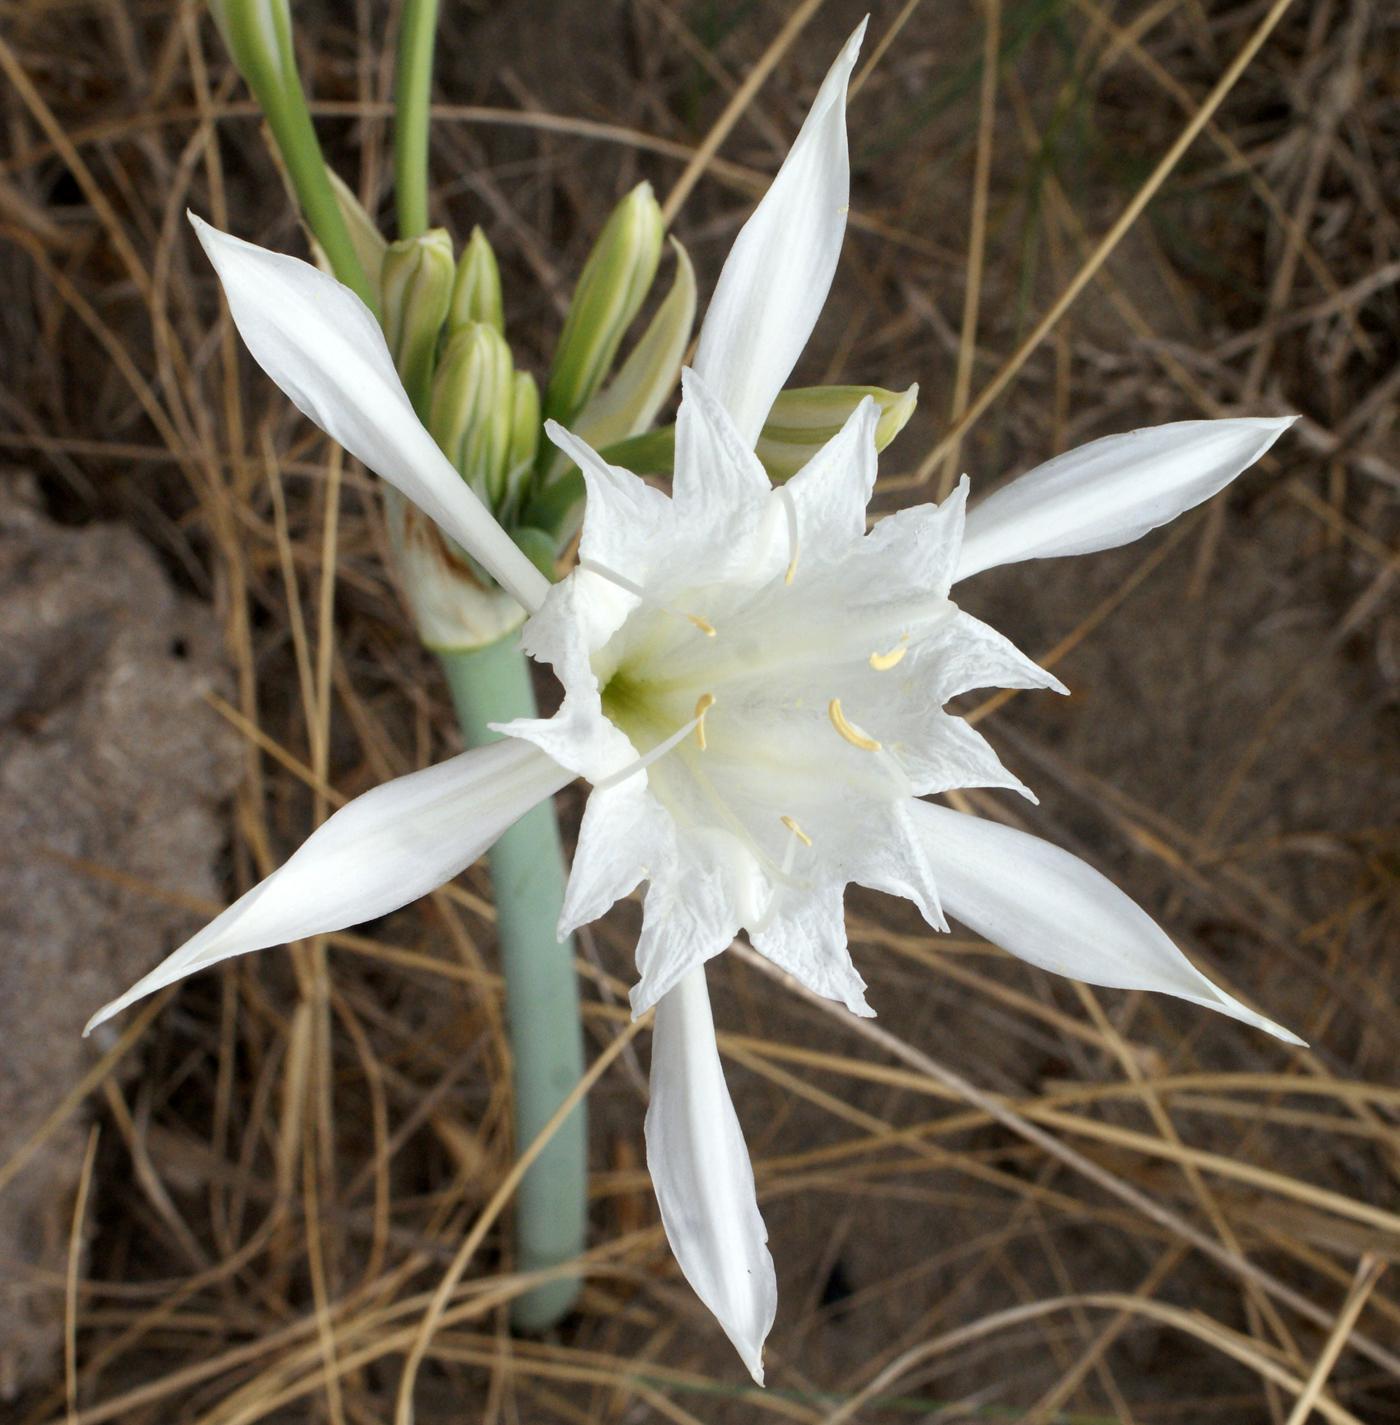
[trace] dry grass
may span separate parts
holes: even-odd
[[[853,943],[882,1017],[871,1026],[777,985],[755,956],[732,953],[714,975],[722,1047],[751,1145],[784,1293],[765,1393],[754,1391],[668,1258],[641,1163],[644,1041],[623,1038],[634,912],[624,907],[584,945],[588,1035],[604,1069],[593,1092],[594,1226],[581,1312],[546,1341],[511,1339],[502,1308],[524,1285],[505,1258],[511,1142],[491,910],[481,871],[381,924],[232,964],[127,1019],[48,1123],[93,1113],[102,1128],[73,1222],[67,1371],[15,1407],[15,1422],[385,1422],[429,1303],[466,1234],[477,1244],[430,1337],[416,1390],[419,1420],[658,1420],[1380,1421],[1400,1418],[1400,1294],[1381,1269],[1400,1244],[1396,985],[1397,399],[1400,395],[1400,16],[1381,0],[991,0],[962,4],[877,5],[852,114],[855,223],[837,289],[803,375],[924,385],[920,416],[886,459],[887,505],[935,490],[963,468],[982,486],[1091,434],[1202,414],[1301,410],[1305,419],[1264,467],[1203,513],[1127,552],[993,575],[968,597],[1080,694],[1062,707],[1002,694],[975,707],[984,729],[1045,798],[1028,824],[1108,868],[1217,976],[1313,1041],[1298,1053],[1187,1007],[1053,982],[975,941],[930,937],[890,902],[852,898]],[[5,1],[0,57],[8,153],[1,167],[5,459],[37,469],[64,517],[129,520],[222,621],[237,697],[211,708],[245,739],[247,777],[229,818],[229,894],[272,867],[335,802],[454,746],[446,693],[410,637],[386,574],[374,492],[247,365],[181,218],[186,205],[273,247],[299,247],[249,108],[207,22],[190,6]],[[605,206],[641,175],[652,177],[708,279],[857,6],[535,3],[447,9],[434,168],[440,219],[483,222],[506,261],[512,338],[537,358]],[[298,6],[307,65],[333,158],[372,201],[386,188],[387,14],[369,1],[355,8]],[[122,1067],[137,1063],[144,1109],[133,1117]],[[998,797],[971,796],[978,811],[1020,817]]]

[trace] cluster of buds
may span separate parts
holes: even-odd
[[[542,572],[553,577],[583,518],[583,476],[543,435],[544,420],[556,420],[615,463],[639,472],[669,475],[674,457],[674,427],[655,424],[677,385],[696,317],[696,279],[685,249],[672,237],[673,277],[630,350],[622,348],[656,283],[666,245],[666,223],[649,183],[638,184],[612,211],[580,275],[542,388],[516,362],[508,341],[500,269],[486,235],[476,227],[460,253],[446,228],[433,228],[391,243],[321,156],[297,75],[288,0],[211,0],[211,10],[235,61],[259,101],[320,266],[353,288],[376,314],[413,407],[464,480]],[[399,572],[424,641],[435,648],[477,647],[506,634],[526,616],[481,568],[392,492],[384,495]],[[822,386],[781,392],[757,442],[757,454],[775,484],[789,478],[833,436],[865,396],[874,396],[882,412],[876,442],[884,450],[911,415],[917,388],[896,392],[868,386]]]
[[[674,457],[674,428],[655,422],[675,390],[694,327],[697,289],[691,261],[674,237],[672,282],[629,350],[623,348],[655,285],[666,245],[665,220],[649,184],[641,182],[619,202],[601,231],[576,285],[542,391],[531,372],[519,368],[507,338],[501,272],[486,234],[475,227],[459,255],[450,232],[438,227],[389,243],[351,190],[325,165],[314,139],[296,75],[287,0],[210,0],[214,18],[268,118],[289,183],[302,208],[319,265],[352,285],[374,311],[415,410],[463,479],[535,564],[551,578],[583,519],[584,488],[579,470],[542,435],[545,420],[558,421],[607,458],[635,471],[669,475]],[[403,584],[424,641],[435,648],[467,648],[495,641],[523,621],[524,613],[472,560],[391,491],[385,491],[389,528]],[[836,386],[784,391],[774,404],[756,450],[775,484],[787,479],[830,439],[867,394],[882,409],[876,440],[882,450],[909,420],[917,388],[896,392],[870,387]]]
[[[607,221],[576,286],[543,393],[531,372],[518,368],[506,335],[502,281],[495,255],[482,229],[474,228],[459,257],[445,228],[389,244],[344,183],[332,180],[337,202],[377,303],[388,347],[416,410],[461,476],[532,560],[550,575],[581,518],[582,491],[570,477],[572,469],[541,436],[546,417],[569,423],[606,447],[648,430],[675,387],[696,314],[696,284],[688,256],[674,239],[675,270],[670,289],[621,365],[618,354],[658,275],[664,239],[664,219],[648,183],[627,194]],[[524,615],[463,552],[445,544],[437,530],[391,494],[388,498],[389,524],[401,573],[424,640],[434,647],[474,646],[502,636]]]

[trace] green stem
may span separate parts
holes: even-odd
[[[269,113],[269,120],[306,220],[331,265],[335,277],[362,299],[375,315],[379,315],[378,300],[357,253],[330,182],[304,94],[299,83],[288,87],[285,111],[280,120]]]
[[[506,994],[507,1025],[512,1049],[516,1148],[522,1151],[535,1137],[584,1073],[580,1006],[572,940],[557,944],[555,930],[565,884],[564,862],[553,801],[544,802],[525,815],[498,840],[489,855]],[[559,1129],[522,1181],[515,1206],[516,1266],[525,1271],[553,1267],[577,1257],[584,1247],[587,1186],[586,1119],[582,1104]],[[538,715],[527,662],[515,634],[473,651],[439,651],[462,732],[470,747],[496,740],[488,723]],[[579,1281],[571,1277],[554,1280],[514,1299],[511,1323],[520,1330],[544,1331],[568,1312],[578,1295]]]
[[[267,53],[264,36],[259,32],[252,5],[232,3],[227,9],[231,46],[243,76],[268,122],[305,219],[337,277],[378,314],[377,299],[358,256],[329,179],[326,166],[294,60],[289,21],[285,13],[275,10],[278,46],[286,58],[279,69],[277,58]]]
[[[400,239],[416,237],[428,228],[428,189],[429,109],[438,0],[406,0],[402,17],[397,56],[394,141],[396,204]]]

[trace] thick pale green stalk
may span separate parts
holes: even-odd
[[[430,97],[438,0],[405,0],[398,45],[395,100],[394,143],[396,205],[399,238],[415,238],[428,227],[428,140]]]
[[[556,943],[555,928],[564,890],[565,868],[553,803],[549,800],[532,810],[501,837],[489,855],[506,992],[506,1014],[512,1050],[517,1153],[529,1145],[584,1073],[579,997],[572,942]],[[528,1271],[556,1266],[577,1256],[584,1247],[587,1191],[586,1116],[582,1104],[560,1128],[524,1177],[515,1202],[516,1268]],[[487,724],[537,714],[527,661],[514,634],[476,650],[439,652],[467,744],[477,746],[497,738]],[[511,1323],[520,1330],[539,1331],[554,1325],[572,1306],[580,1289],[578,1279],[566,1278],[546,1284],[514,1300]]]

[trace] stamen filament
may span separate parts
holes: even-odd
[[[665,756],[686,739],[693,731],[700,732],[706,714],[715,701],[712,694],[704,694],[698,703],[696,716],[632,764],[594,783],[595,790],[607,790],[643,771]],[[701,733],[700,744],[704,749],[704,739]]]
[[[879,752],[883,745],[877,740],[870,737],[849,721],[843,711],[839,698],[833,698],[828,704],[828,712],[831,723],[840,736],[854,746],[864,751]]]
[[[780,486],[776,491],[783,508],[787,529],[790,557],[784,577],[784,584],[793,585],[800,552],[800,543],[797,528],[797,514],[793,497],[786,487]]]
[[[781,869],[775,877],[765,906],[761,915],[748,929],[752,933],[763,933],[773,921],[784,886],[792,886],[791,875],[796,856],[797,840],[793,839],[786,842]],[[781,820],[786,824],[790,819],[782,816]]]
[[[676,617],[684,618],[708,637],[716,637],[716,630],[712,623],[702,616],[678,609],[654,599],[637,584],[596,561],[586,558],[578,560],[578,566],[589,571],[631,594],[644,604]]]

